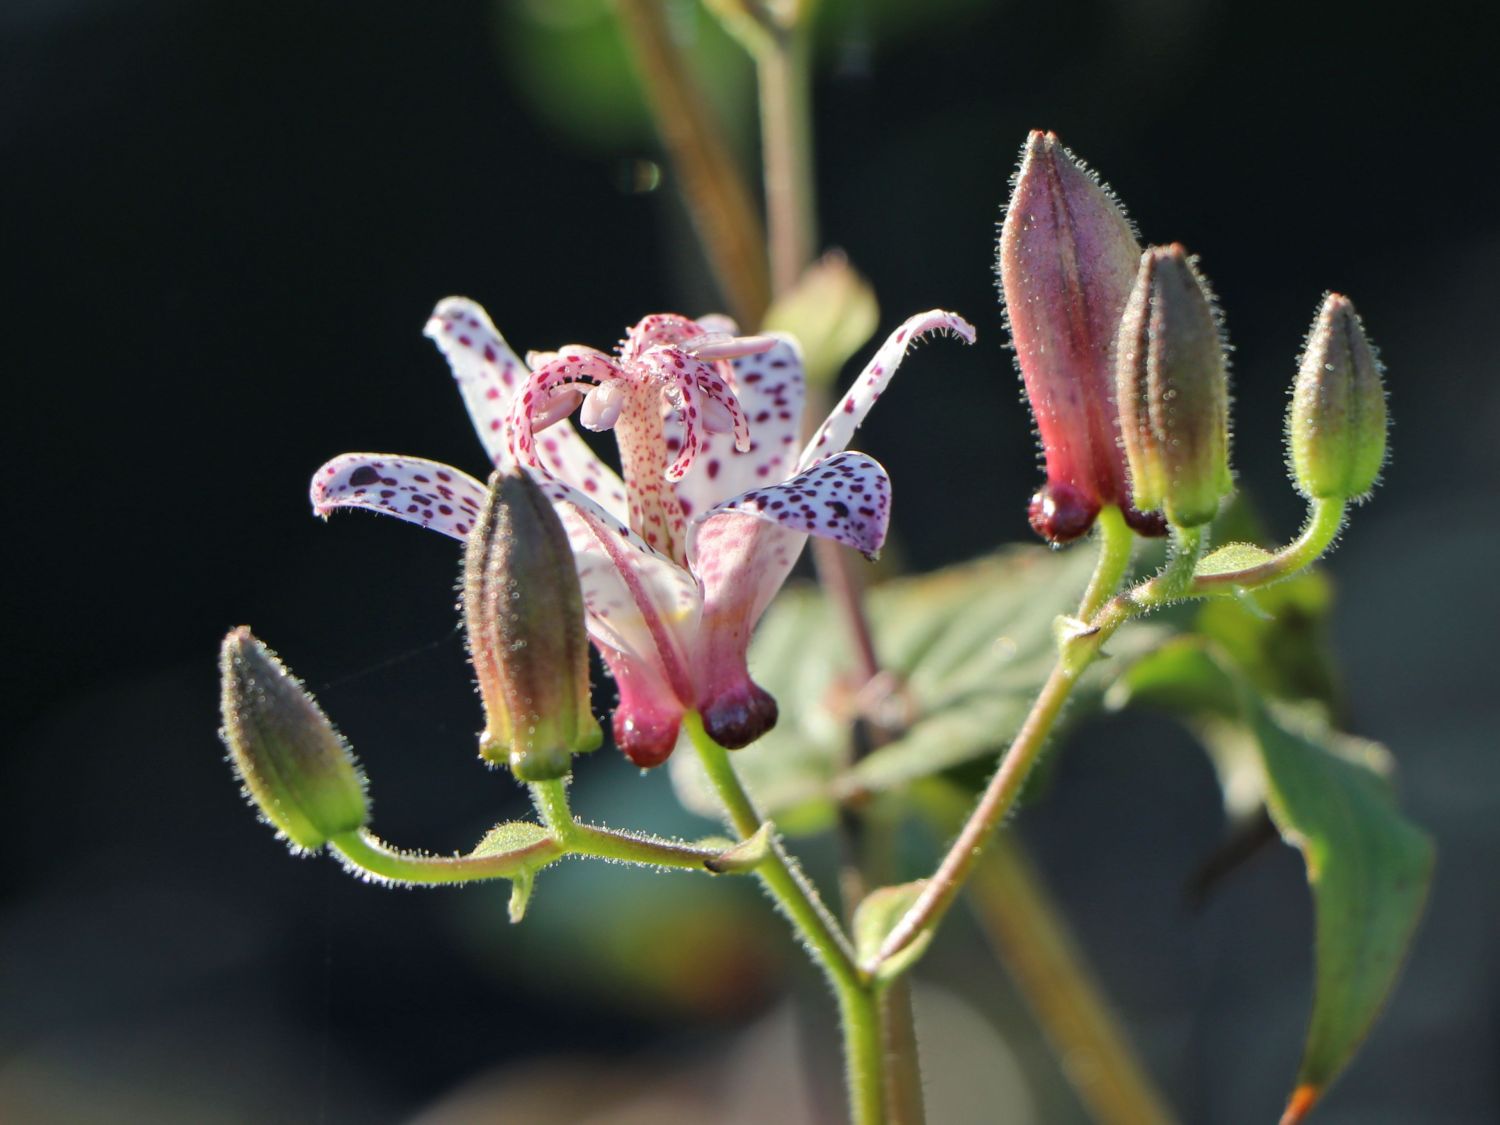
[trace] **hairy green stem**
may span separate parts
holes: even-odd
[[[1092,661],[1106,637],[1091,629],[1064,643],[1059,658],[991,781],[920,895],[888,935],[876,955],[861,967],[870,974],[939,923],[969,876],[984,847],[1014,803],[1039,756],[1080,675]],[[1100,553],[1079,612],[1109,597],[1123,580],[1129,557],[1129,545],[1122,542],[1130,533],[1118,508],[1110,507],[1101,512]]]
[[[1249,589],[1267,585],[1288,577],[1310,565],[1326,553],[1344,525],[1348,502],[1337,499],[1318,499],[1311,502],[1306,523],[1298,538],[1264,562],[1241,571],[1201,576],[1193,581],[1190,593],[1195,596],[1216,593],[1235,588]]]
[[[1108,504],[1100,511],[1096,525],[1096,537],[1100,544],[1100,555],[1093,574],[1080,603],[1078,618],[1085,621],[1089,620],[1119,588],[1124,579],[1129,566],[1135,543],[1135,537],[1118,506]]]
[[[351,871],[381,880],[408,885],[448,885],[495,879],[523,878],[568,855],[605,859],[636,865],[718,873],[723,851],[575,822],[568,813],[566,829],[560,826],[559,810],[555,806],[545,814],[549,835],[518,849],[494,855],[434,855],[393,848],[364,828],[338,836],[328,842]],[[565,801],[560,812],[566,813]]]
[[[566,792],[567,778],[530,783],[529,787],[542,822],[563,845],[570,844],[575,824]]]
[[[564,847],[551,837],[545,837],[524,848],[493,856],[443,856],[409,852],[394,848],[380,840],[365,828],[331,838],[329,843],[351,870],[391,882],[416,885],[442,885],[500,878],[512,879],[547,865],[566,854]]]
[[[778,836],[772,835],[767,857],[754,872],[790,922],[816,963],[824,970],[836,994],[841,1018],[851,1119],[857,1125],[881,1125],[886,1120],[884,1063],[878,997],[872,980],[858,969],[851,945],[810,881],[788,854]],[[740,781],[726,750],[709,736],[696,712],[687,714],[683,724],[736,833],[747,839],[759,830],[763,821]]]

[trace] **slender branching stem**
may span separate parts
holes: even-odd
[[[1306,523],[1298,538],[1264,562],[1241,571],[1199,576],[1193,582],[1191,590],[1192,595],[1205,595],[1239,588],[1248,589],[1264,586],[1290,576],[1310,565],[1327,552],[1344,525],[1347,503],[1339,499],[1318,499],[1311,502]]]
[[[1120,507],[1108,504],[1099,512],[1095,534],[1100,546],[1100,555],[1093,574],[1080,603],[1078,618],[1084,621],[1089,620],[1120,587],[1128,570],[1136,538],[1127,524]]]
[[[755,58],[760,107],[762,149],[773,297],[781,295],[795,285],[815,256],[816,238],[814,171],[810,101],[810,33],[805,23],[772,31],[764,37]]]
[[[364,828],[332,838],[329,845],[352,871],[383,881],[413,885],[442,885],[501,878],[512,879],[540,869],[567,854],[562,845],[548,835],[523,848],[492,856],[443,856],[409,852],[391,847]]]
[[[658,0],[616,0],[620,17],[663,142],[680,177],[683,194],[712,269],[733,315],[744,325],[758,326],[770,299],[763,230],[747,184],[724,143],[726,132],[712,116],[710,104],[696,84],[668,26],[666,7]]]
[[[851,1119],[858,1125],[879,1125],[886,1120],[884,1063],[878,996],[873,980],[858,970],[851,945],[809,879],[787,853],[780,839],[773,833],[767,857],[754,871],[791,924],[817,964],[824,970],[836,994],[841,1015]],[[748,838],[760,829],[763,820],[739,779],[727,752],[707,734],[698,715],[691,713],[684,717],[684,727],[726,812],[727,821],[742,838]]]

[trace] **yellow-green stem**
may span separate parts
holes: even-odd
[[[361,873],[392,882],[419,885],[452,884],[499,878],[511,879],[547,865],[566,854],[563,846],[549,836],[516,851],[494,856],[442,856],[408,852],[394,848],[380,840],[366,829],[361,829],[332,838],[328,843],[342,858],[347,866]]]
[[[1118,506],[1108,505],[1101,509],[1097,519],[1095,535],[1100,545],[1100,556],[1080,604],[1078,615],[1080,620],[1088,621],[1119,588],[1129,566],[1135,542],[1135,537]]]
[[[1239,587],[1248,589],[1266,585],[1287,577],[1310,565],[1326,552],[1343,527],[1347,508],[1347,501],[1318,499],[1310,503],[1307,521],[1298,538],[1264,562],[1241,571],[1202,576],[1194,579],[1190,592],[1194,595],[1205,595]]]
[[[768,856],[754,872],[790,922],[817,964],[823,969],[836,994],[841,1018],[851,1119],[856,1125],[882,1125],[886,1122],[884,1057],[879,1015],[879,1002],[873,981],[858,969],[849,941],[807,877],[786,852],[780,838],[773,833]],[[761,817],[742,785],[726,751],[707,734],[697,713],[688,713],[682,722],[735,831],[744,839],[753,835],[762,825]]]

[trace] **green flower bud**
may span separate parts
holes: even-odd
[[[1123,446],[1128,460],[1134,504],[1143,511],[1162,510],[1171,525],[1190,528],[1210,522],[1233,487],[1229,464],[1228,386],[1224,349],[1209,289],[1181,244],[1145,250],[1122,319],[1117,352],[1116,384]]]
[[[1311,329],[1299,365],[1288,419],[1287,434],[1291,466],[1297,487],[1309,499],[1361,499],[1372,490],[1385,459],[1387,415],[1381,365],[1351,301],[1340,294],[1327,294]]]
[[[330,839],[365,826],[369,813],[364,778],[348,747],[306,689],[247,627],[238,627],[225,636],[220,656],[223,729],[221,734],[229,750],[231,763],[245,790],[265,818],[296,851],[315,851]]]
[[[569,773],[572,754],[597,749],[603,734],[591,711],[587,640],[582,593],[566,531],[540,487],[522,470],[497,471],[490,479],[488,501],[467,540],[463,585],[463,601],[470,651],[488,724],[480,738],[480,755],[493,764],[507,763],[518,778],[525,781],[556,779]]]

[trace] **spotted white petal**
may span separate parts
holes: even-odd
[[[721,501],[751,488],[781,481],[792,474],[801,422],[805,389],[800,352],[790,337],[781,337],[769,351],[732,360],[733,391],[749,427],[749,446],[741,451],[728,434],[707,433],[693,465],[676,485],[676,493],[687,517],[701,516]],[[671,429],[668,441],[680,441],[680,429]]]
[[[975,331],[969,323],[955,314],[941,310],[933,310],[910,317],[885,342],[804,449],[798,462],[799,468],[806,468],[820,460],[846,448],[854,433],[886,386],[910,347],[920,337],[933,331],[950,331],[969,343],[974,341]]]
[[[450,297],[438,303],[424,331],[447,359],[479,437],[491,461],[498,466],[513,463],[507,429],[514,400],[530,375],[478,304],[466,298]],[[613,514],[625,512],[625,492],[617,474],[595,455],[568,421],[560,421],[546,429],[549,442],[538,442],[537,461],[555,476],[585,491]],[[592,349],[563,348],[563,354]]]
[[[890,479],[881,465],[865,454],[845,451],[822,461],[782,483],[749,490],[714,507],[702,518],[705,525],[726,512],[747,515],[801,533],[831,539],[873,558],[884,543],[890,519]]]
[[[334,458],[314,473],[309,494],[315,514],[325,517],[337,508],[361,508],[394,516],[463,541],[475,522],[486,498],[486,488],[480,481],[453,467],[423,459],[376,453],[353,453]]]
[[[528,375],[528,371],[493,325],[483,308],[467,298],[449,297],[437,304],[424,330],[424,335],[433,340],[448,361],[473,423],[491,461],[497,465],[503,464],[507,455],[504,427],[514,395]]]

